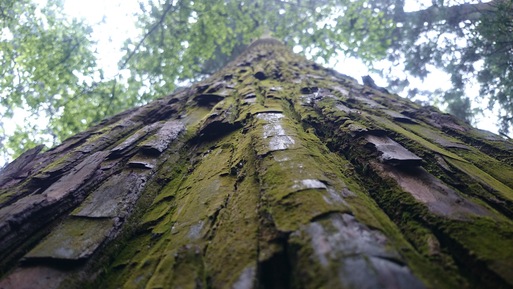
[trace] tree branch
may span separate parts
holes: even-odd
[[[447,7],[431,6],[423,10],[410,12],[398,11],[394,17],[395,22],[408,23],[417,23],[421,21],[423,22],[432,23],[439,22],[444,20],[451,25],[457,25],[461,22],[467,20],[475,21],[480,19],[484,13],[496,12],[499,5],[508,0],[494,0],[484,3],[476,3],[474,4],[466,3]]]
[[[131,59],[139,49],[146,39],[163,23],[165,18],[167,14],[173,7],[174,6],[168,3],[167,7],[166,7],[161,16],[158,22],[154,24],[151,28],[143,37],[138,43],[136,46],[130,53],[123,64],[120,66],[120,70],[124,69],[125,67]]]

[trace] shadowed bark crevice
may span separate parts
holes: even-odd
[[[280,289],[287,289],[291,288],[291,284],[292,274],[288,251],[288,236],[286,235],[277,240],[273,240],[276,246],[281,247],[280,251],[274,253],[270,258],[259,263],[258,270],[259,289],[269,289],[273,288]]]

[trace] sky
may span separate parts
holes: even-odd
[[[118,63],[122,55],[120,51],[124,41],[128,38],[138,38],[138,31],[135,25],[136,20],[135,13],[139,11],[139,0],[90,0],[86,1],[70,0],[64,0],[65,13],[76,18],[83,19],[93,26],[92,38],[97,41],[98,63],[104,68],[106,79],[113,78],[118,72]],[[365,65],[357,59],[341,56],[326,65],[331,68],[350,76],[360,81],[362,76],[370,74],[379,86],[387,87],[385,80],[374,74],[370,73]],[[450,76],[442,72],[434,70],[424,81],[410,79],[411,86],[421,89],[431,90],[435,88],[450,88]],[[490,113],[488,115],[478,117],[476,127],[498,133],[498,128],[495,123],[496,117]],[[431,0],[410,1],[406,0],[405,11],[414,11],[431,5]],[[20,110],[16,112],[17,119],[5,126],[7,134],[12,134],[18,121],[22,122],[27,113]],[[6,161],[0,157],[0,168]],[[477,94],[477,86],[471,93]],[[34,0],[42,3],[46,0]],[[396,71],[397,75],[403,71]]]
[[[134,14],[139,11],[139,0],[90,0],[84,1],[72,0],[68,0],[64,2],[65,13],[73,17],[86,20],[89,24],[93,25],[93,31],[92,38],[98,41],[99,62],[104,66],[106,79],[115,76],[118,72],[118,68],[117,64],[121,57],[120,50],[124,41],[129,38],[138,36],[138,32],[135,26],[136,18]]]

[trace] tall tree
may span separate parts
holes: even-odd
[[[148,8],[143,9],[139,22],[143,28],[144,41],[141,46],[128,41],[126,60],[133,58],[133,62],[128,64],[134,79],[145,79],[153,84],[149,90],[148,97],[161,88],[166,90],[172,83],[161,80],[171,75],[176,79],[183,76],[196,77],[213,72],[226,63],[233,51],[237,51],[253,37],[268,29],[291,46],[296,46],[315,59],[322,59],[326,62],[341,54],[358,57],[371,67],[378,59],[390,61],[389,69],[399,66],[409,74],[401,76],[384,72],[393,91],[400,92],[408,86],[411,98],[421,94],[429,97],[431,103],[436,102],[446,104],[450,112],[461,118],[469,120],[479,111],[486,110],[472,105],[466,90],[472,82],[477,82],[480,87],[480,101],[491,108],[498,107],[501,130],[507,133],[512,122],[510,91],[513,87],[510,80],[513,45],[512,36],[513,6],[510,0],[496,0],[487,2],[432,0],[432,5],[418,10],[405,12],[405,0],[338,1],[333,0],[313,1],[253,1],[249,3],[227,0],[201,1],[149,1]],[[409,85],[408,78],[415,77],[424,79],[434,67],[449,73],[452,87],[449,91],[421,91]],[[140,86],[141,81],[132,81],[133,85]]]
[[[423,107],[374,87],[360,85],[353,79],[308,61],[274,39],[261,39],[251,44],[245,52],[213,76],[176,93],[112,117],[42,154],[39,147],[25,153],[0,173],[0,257],[3,275],[0,288],[289,288],[513,288],[513,248],[510,243],[513,233],[513,144],[495,135],[476,129],[432,107]]]
[[[176,83],[201,79],[215,72],[236,56],[256,37],[268,30],[291,46],[302,49],[302,53],[318,60],[328,61],[343,53],[363,59],[369,67],[378,60],[386,59],[392,63],[391,67],[401,66],[410,75],[404,76],[386,71],[382,74],[389,79],[389,91],[398,92],[408,87],[410,96],[427,95],[432,103],[446,104],[450,112],[468,120],[480,110],[465,91],[472,79],[479,81],[482,105],[498,108],[502,131],[506,133],[512,121],[511,79],[512,45],[511,36],[512,10],[511,1],[497,0],[484,3],[468,1],[432,1],[432,5],[415,11],[405,11],[406,0],[341,1],[329,0],[315,1],[255,0],[250,2],[225,0],[169,1],[140,1],[141,10],[137,24],[141,32],[141,38],[131,36],[124,47],[125,55],[119,67],[130,70],[130,74],[120,74],[114,79],[105,79],[101,69],[97,66],[94,46],[89,35],[91,27],[63,15],[61,1],[49,0],[46,8],[40,9],[29,0],[17,1],[0,1],[0,23],[3,34],[0,38],[0,53],[4,62],[1,69],[5,77],[0,81],[2,122],[8,122],[14,108],[19,107],[30,110],[35,119],[42,117],[50,120],[47,126],[38,126],[42,121],[25,122],[13,135],[2,141],[4,156],[21,153],[26,148],[42,142],[57,142],[110,115],[132,106],[146,103],[155,97],[175,90]],[[449,72],[453,88],[449,90],[422,92],[407,83],[413,77],[425,78],[434,66]]]

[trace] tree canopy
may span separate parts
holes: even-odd
[[[480,97],[490,103],[488,109],[498,106],[501,129],[506,134],[513,123],[513,2],[509,0],[497,0],[482,2],[433,0],[431,5],[416,11],[406,11],[404,0],[262,0],[244,1],[222,0],[153,0],[141,1],[136,23],[141,35],[126,39],[118,68],[130,71],[107,79],[98,63],[97,47],[91,36],[92,27],[87,23],[67,16],[63,11],[63,1],[49,0],[42,5],[30,0],[0,0],[0,72],[3,76],[0,80],[0,125],[10,121],[18,110],[30,111],[31,119],[18,127],[14,135],[4,136],[2,150],[3,156],[15,155],[39,142],[56,143],[111,114],[171,93],[179,83],[198,80],[214,72],[236,56],[254,39],[268,32],[312,58],[326,62],[342,54],[360,58],[370,67],[379,60],[387,60],[390,67],[401,67],[407,74],[398,77],[386,71],[381,71],[389,81],[389,91],[398,92],[408,86],[408,78],[414,77],[425,78],[433,68],[442,69],[451,75],[452,88],[447,91],[429,92],[431,104],[437,102],[446,105],[449,111],[468,120],[477,112],[465,90],[469,83],[477,81],[480,86]],[[409,96],[423,93],[410,87]]]

